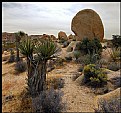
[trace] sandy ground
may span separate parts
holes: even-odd
[[[55,77],[59,76],[63,78],[64,78],[65,82],[64,88],[62,88],[60,89],[64,92],[64,96],[62,97],[62,101],[65,102],[66,102],[66,111],[69,112],[94,112],[94,99],[96,95],[95,95],[91,92],[89,88],[83,86],[79,86],[73,81],[72,80],[72,76],[76,74],[74,73],[78,73],[77,68],[78,70],[79,65],[76,64],[72,62],[67,62],[69,63],[64,63],[64,66],[62,66],[53,70],[47,74],[49,78],[49,76],[55,76]],[[16,74],[14,68],[15,63],[6,64],[5,62],[2,62],[2,101],[2,112],[15,112],[14,107],[15,107],[17,103],[14,102],[14,105],[12,101],[4,103],[4,98],[9,95],[18,95],[24,90],[26,85],[26,81],[25,78],[27,77],[26,72],[24,72],[20,74]],[[64,56],[66,52],[66,48],[63,48],[61,55],[61,56],[65,57]],[[105,57],[105,54],[104,55]],[[2,56],[3,58],[3,55]]]
[[[94,100],[94,99],[96,95],[92,94],[89,88],[83,86],[79,86],[73,81],[72,80],[72,76],[76,74],[77,72],[78,67],[80,66],[74,63],[70,62],[71,63],[66,63],[62,68],[57,70],[57,69],[54,70],[50,73],[53,74],[59,74],[57,75],[61,74],[63,79],[65,80],[65,84],[63,89],[62,87],[61,89],[64,93],[64,97],[63,95],[62,100],[65,104],[66,102],[66,112],[94,112],[94,102],[93,104]]]
[[[20,73],[22,74],[17,74],[14,69],[14,67],[15,63],[6,64],[5,62],[2,62],[2,112],[17,112],[13,110],[15,110],[14,107],[17,106],[17,103],[15,103],[19,101],[16,101],[16,97],[23,91],[26,85],[26,80],[24,79],[28,76],[26,76],[26,72]],[[5,101],[5,97],[10,96],[8,95],[13,95],[15,97],[14,100],[6,102]]]

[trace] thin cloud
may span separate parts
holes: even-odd
[[[15,32],[21,30],[29,34],[42,34],[44,33],[57,35],[59,31],[65,31],[68,35],[73,33],[71,30],[71,22],[73,18],[76,14],[79,11],[83,9],[90,8],[96,11],[100,16],[102,20],[104,27],[105,33],[105,37],[107,38],[111,38],[112,34],[119,34],[120,32],[120,10],[119,12],[120,6],[120,2],[116,3],[117,2],[111,3],[107,3],[91,2],[87,3],[83,2],[2,2],[2,30],[8,32]]]

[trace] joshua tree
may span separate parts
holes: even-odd
[[[41,70],[40,74],[41,78],[42,87],[41,91],[42,90],[46,89],[46,72],[47,66],[46,68],[47,61],[53,58],[57,57],[60,50],[54,42],[46,40],[42,40],[39,42],[38,43],[36,47],[37,54],[39,61],[40,59],[41,66]]]
[[[19,46],[20,51],[25,57],[26,55],[27,61],[28,74],[28,78],[31,78],[32,74],[33,69],[32,71],[31,61],[33,58],[34,45],[30,39],[28,38],[24,39],[23,39]]]
[[[16,48],[17,52],[16,59],[17,62],[20,61],[19,53],[19,49],[18,49],[20,42],[21,38],[25,36],[25,33],[23,31],[19,31],[15,33],[16,43]]]
[[[46,89],[46,72],[47,66],[46,68],[47,61],[55,57],[57,57],[58,54],[60,50],[55,43],[47,40],[38,40],[38,42],[35,48],[36,56],[33,57],[33,54],[34,46],[30,40],[31,39],[26,39],[28,40],[22,41],[22,43],[20,45],[20,52],[25,55],[26,55],[27,59],[28,71],[28,87],[30,92],[32,96],[36,96],[36,94],[38,94],[42,91]]]

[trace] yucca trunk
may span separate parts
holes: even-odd
[[[36,91],[39,95],[41,91],[46,90],[46,61],[43,61],[38,67],[37,69],[38,73],[36,77],[35,76],[35,81],[37,82],[34,83],[36,88]]]
[[[41,74],[42,79],[41,83],[42,81],[42,90],[46,90],[46,67],[47,69],[46,65],[47,61],[43,61]]]
[[[31,78],[33,75],[33,70],[34,72],[30,59],[28,59],[33,57],[27,57],[27,61],[28,73],[28,78]]]
[[[16,42],[16,49],[17,53],[16,56],[16,60],[17,62],[20,61],[19,52],[18,45],[19,47],[19,42]]]

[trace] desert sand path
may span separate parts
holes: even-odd
[[[64,96],[62,97],[62,101],[65,102],[66,102],[66,112],[94,112],[94,99],[95,95],[92,93],[91,93],[89,88],[82,86],[77,85],[74,80],[73,82],[72,80],[72,76],[73,76],[77,73],[79,72],[77,71],[78,67],[80,66],[74,63],[68,63],[65,65],[61,69],[57,69],[53,70],[55,74],[56,73],[59,73],[63,75],[63,77],[62,77],[65,81],[64,88],[62,88],[60,89],[64,92]]]

